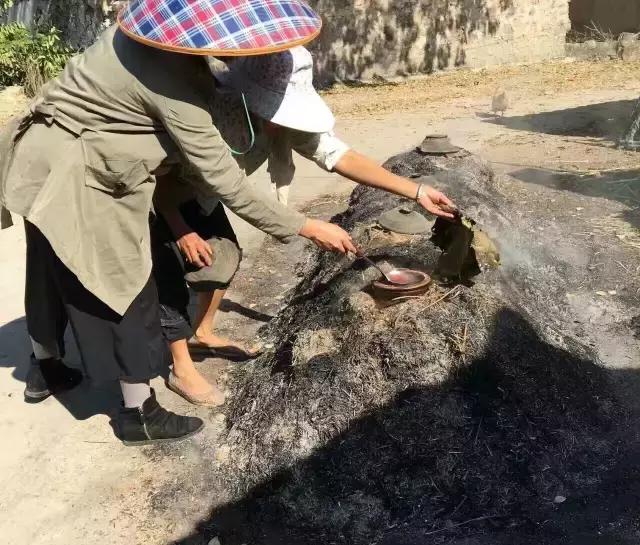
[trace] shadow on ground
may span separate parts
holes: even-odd
[[[640,169],[626,170],[593,174],[589,173],[583,174],[572,172],[542,168],[527,168],[510,172],[511,176],[524,182],[559,190],[566,191],[589,197],[601,198],[620,203],[631,209],[622,212],[622,218],[635,228],[640,228]]]
[[[206,545],[217,535],[223,545],[284,545],[347,544],[414,545],[452,543],[469,545],[530,544],[605,545],[638,543],[637,513],[640,506],[640,475],[635,440],[619,441],[627,422],[622,412],[608,405],[610,375],[592,358],[581,357],[545,342],[523,316],[507,308],[498,314],[484,356],[455,371],[438,385],[405,389],[392,403],[352,421],[347,430],[332,438],[312,455],[271,476],[242,495],[237,501],[215,508],[194,534],[172,545]],[[554,391],[555,401],[545,404],[522,400],[538,392],[544,401]],[[565,474],[556,474],[557,467],[565,467]],[[554,459],[562,451],[562,461]]]
[[[63,405],[76,420],[85,420],[100,414],[112,415],[120,403],[121,397],[118,385],[114,383],[92,386],[85,381],[72,391],[55,396],[57,401]],[[0,326],[0,367],[13,368],[12,375],[17,381],[24,382],[26,378],[30,363],[31,348],[26,327],[26,321],[24,317]],[[69,328],[65,336],[65,344],[68,350],[64,360],[69,366],[81,368],[80,360],[77,349]]]
[[[55,397],[69,412],[76,420],[86,420],[99,414],[103,414],[112,416],[121,402],[121,396],[119,387],[117,383],[111,383],[92,386],[85,382],[79,387],[70,392]],[[22,317],[0,326],[0,367],[13,368],[12,375],[17,381],[24,382],[29,369],[31,349],[26,324],[26,318]],[[234,313],[258,322],[268,322],[273,316],[244,306],[233,301],[224,299],[220,307],[220,311],[226,313]],[[68,327],[65,336],[65,344],[67,352],[65,356],[65,362],[72,367],[81,368],[80,357],[71,331]],[[207,359],[206,355],[193,358],[198,363]],[[227,367],[225,362],[220,368]],[[196,297],[191,297],[193,304]]]
[[[273,319],[273,315],[269,314],[250,308],[228,299],[224,299],[221,303],[219,308],[220,312],[226,313],[230,313],[232,312],[255,321],[266,323]]]
[[[617,143],[629,126],[637,100],[619,100],[584,106],[518,116],[492,117],[485,117],[485,121],[514,130],[540,133],[558,136],[577,137],[602,139]]]

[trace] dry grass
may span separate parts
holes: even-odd
[[[567,495],[597,481],[608,468],[615,447],[608,430],[619,415],[611,397],[606,376],[589,347],[562,329],[565,320],[557,306],[569,279],[583,278],[584,271],[571,272],[544,253],[527,256],[533,264],[503,275],[492,269],[474,285],[436,286],[423,298],[384,308],[363,291],[376,275],[371,269],[360,270],[348,259],[325,254],[311,257],[289,304],[265,331],[274,348],[257,361],[232,373],[227,442],[230,452],[227,470],[228,485],[239,492],[239,502],[223,508],[214,518],[215,522],[249,511],[259,532],[273,525],[301,538],[290,542],[371,544],[396,530],[406,536],[413,529],[422,536],[462,535],[491,521],[501,524],[517,522],[525,510],[531,518],[543,517],[557,494]],[[368,228],[381,212],[398,204],[397,198],[362,188],[353,193],[349,210],[338,219],[373,258],[390,260],[396,265],[434,271],[440,253],[425,235],[400,242],[389,236],[385,246],[379,236],[373,249]],[[483,217],[514,216],[518,205],[508,202],[496,191],[491,170],[470,156],[463,159],[441,159],[451,191],[464,209],[485,210]],[[396,173],[432,173],[435,163],[413,152],[391,159],[386,166]],[[237,542],[274,543],[250,528],[242,528]],[[515,240],[510,251],[527,252],[528,229],[522,229],[524,238]],[[512,236],[516,225],[505,226]]]
[[[636,250],[640,250],[640,229],[631,224],[623,218],[618,215],[609,215],[605,216],[592,218],[590,222],[594,227],[594,232],[601,235],[614,236],[625,245]],[[637,272],[637,267],[630,263],[629,266]]]

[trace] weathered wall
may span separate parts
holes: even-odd
[[[313,46],[321,75],[329,79],[333,74],[339,78],[366,78],[376,74],[391,76],[433,71],[458,66],[478,67],[506,63],[537,61],[563,56],[566,32],[569,28],[568,0],[317,0],[311,1],[325,20],[324,33]]]
[[[624,32],[640,32],[640,2],[636,0],[570,0],[570,15],[573,29],[581,31],[588,27],[596,26],[603,31],[618,34]]]
[[[506,63],[539,61],[563,56],[565,36],[569,27],[568,0],[309,0],[323,17],[325,24],[321,37],[312,45],[317,63],[319,80],[370,78],[374,75],[393,76],[427,72],[458,66],[479,67]],[[18,0],[11,14],[26,23],[45,20],[61,29],[70,43],[75,46],[89,44],[102,27],[110,0]]]

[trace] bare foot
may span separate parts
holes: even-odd
[[[248,357],[254,357],[258,355],[261,349],[257,348],[249,348],[241,343],[222,337],[216,335],[211,332],[206,332],[199,330],[195,332],[193,340],[197,344],[207,348],[218,349],[230,349],[239,353],[244,353]]]

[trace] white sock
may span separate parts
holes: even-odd
[[[140,408],[143,404],[151,395],[151,389],[149,383],[129,383],[121,381],[120,382],[121,389],[124,401],[124,406],[127,408]]]
[[[59,348],[57,342],[51,344],[47,346],[40,343],[31,338],[32,347],[34,356],[37,360],[42,360],[54,358],[55,360],[60,358]]]

